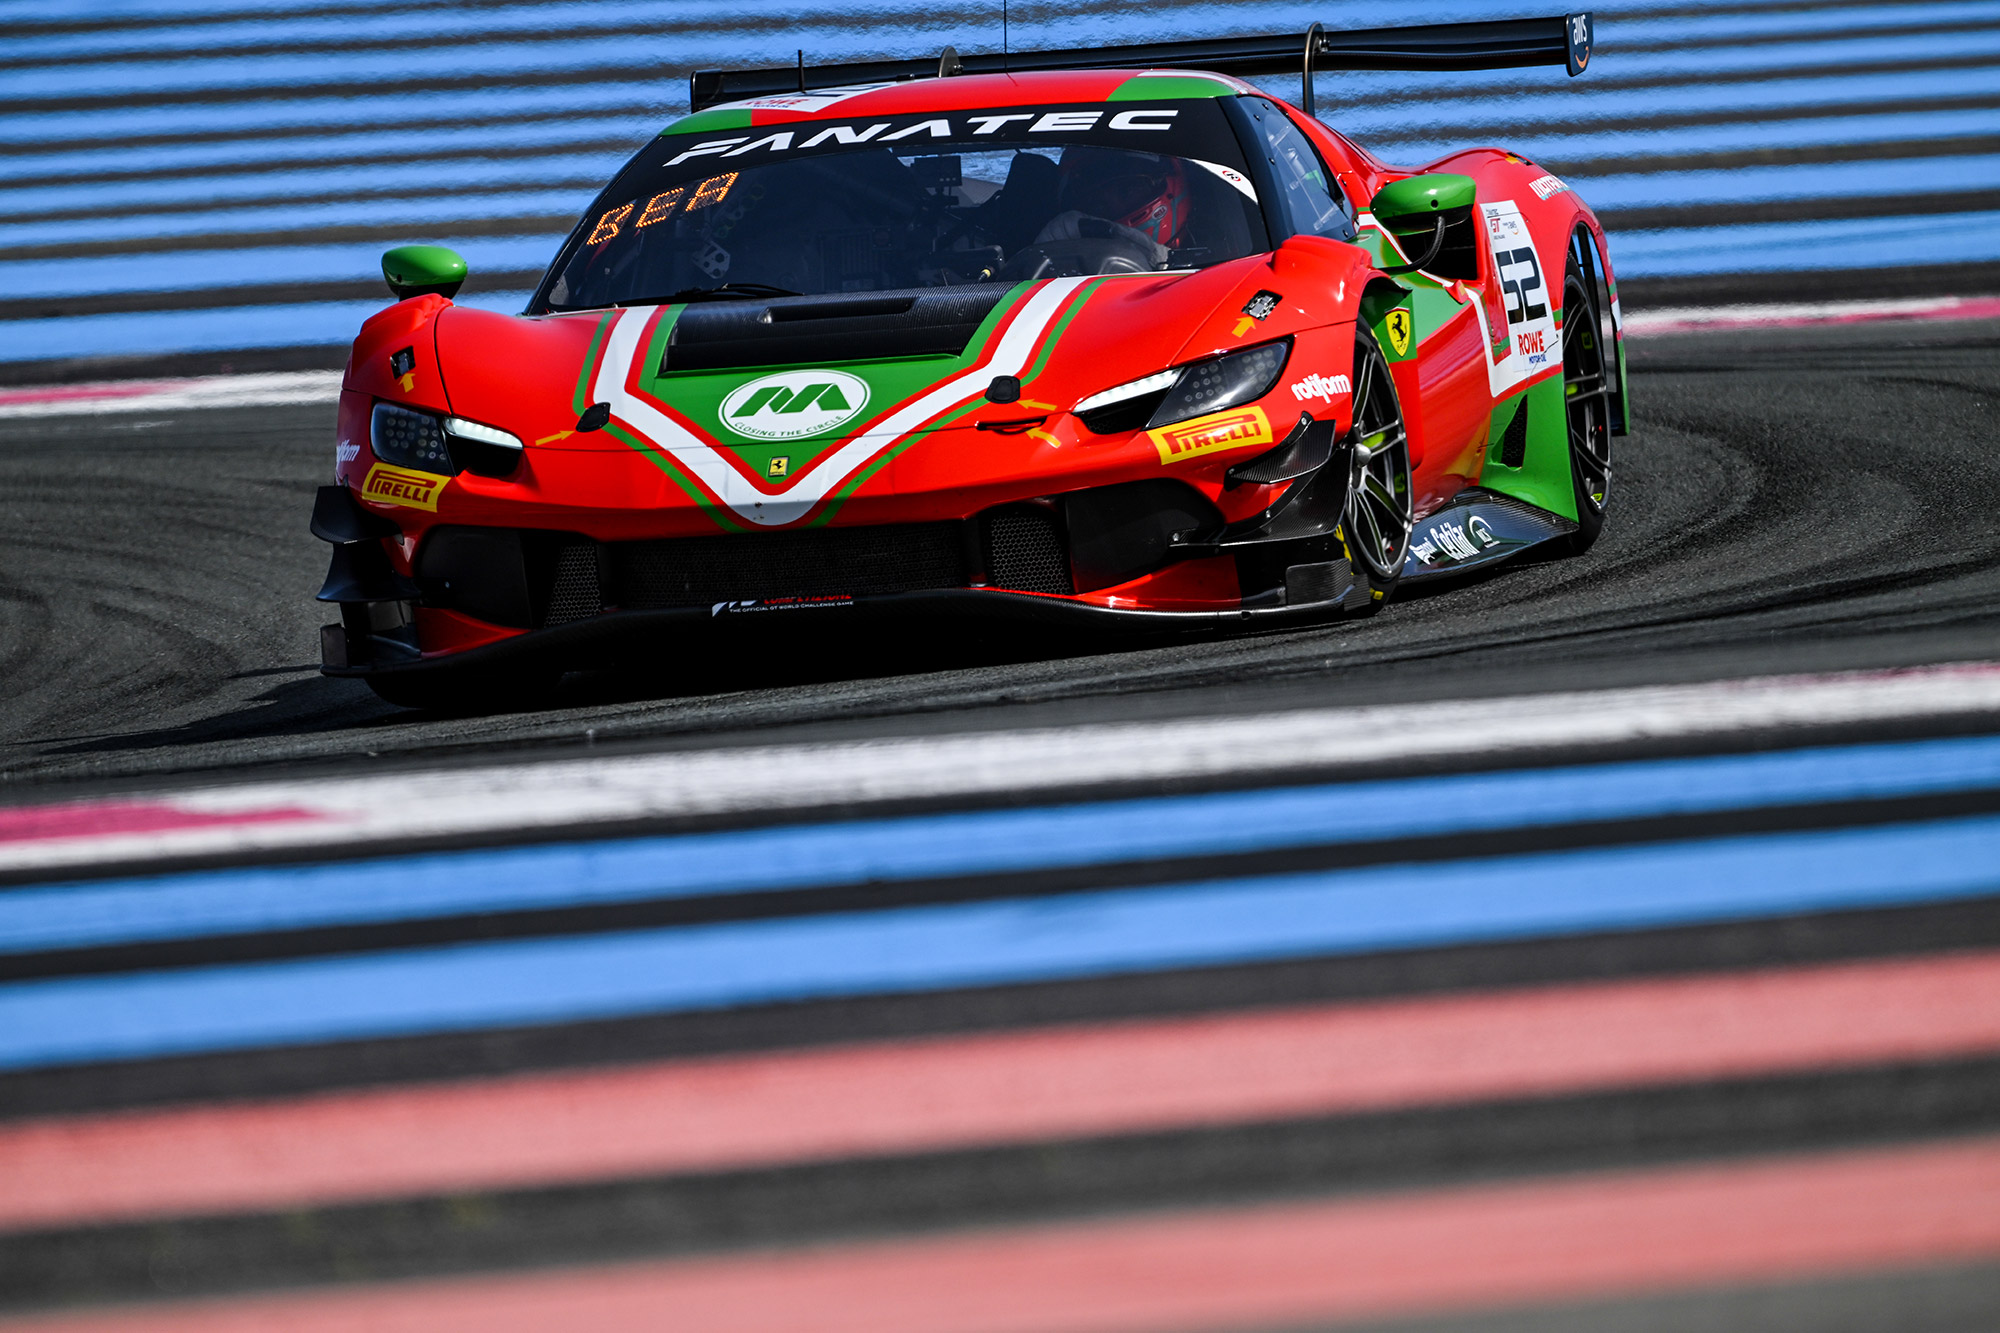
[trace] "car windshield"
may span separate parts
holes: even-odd
[[[609,187],[566,244],[535,306],[537,312],[729,297],[833,293],[1197,268],[1267,250],[1267,231],[1237,137],[1215,99],[1005,108],[661,135]]]

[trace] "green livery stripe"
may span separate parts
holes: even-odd
[[[983,401],[976,398],[936,420],[928,429],[910,433],[858,470],[829,497],[826,507],[808,526],[820,526],[829,522],[844,501],[898,455],[913,445],[929,431],[946,428],[977,410]],[[976,363],[1005,315],[1024,299],[1032,284],[1022,283],[989,317],[975,336],[967,364]],[[1036,363],[1022,378],[1024,387],[1042,367],[1060,334],[1102,279],[1080,288],[1072,297],[1067,311],[1048,331],[1042,352]]]
[[[984,355],[987,346],[998,327],[1022,302],[1032,286],[1031,282],[1024,281],[1017,284],[995,307],[975,332],[968,344],[965,360],[968,365],[976,363]]]
[[[1111,92],[1106,100],[1112,102],[1177,100],[1202,98],[1211,99],[1237,95],[1237,88],[1216,78],[1197,75],[1135,75]]]
[[[731,518],[723,508],[712,502],[682,470],[668,452],[646,444],[614,423],[605,427],[606,431],[657,467],[689,496],[713,522],[725,531],[738,533],[748,531],[746,527]]]
[[[1413,322],[1412,352],[1465,310],[1468,303],[1461,303],[1450,295],[1446,285],[1424,274],[1413,272],[1396,276],[1393,280],[1406,289]],[[1408,260],[1386,231],[1363,227],[1356,241],[1374,253],[1378,266],[1401,264]],[[1384,345],[1392,360],[1397,359],[1390,348]]]
[[[1024,387],[1038,376],[1045,366],[1059,340],[1075,317],[1106,279],[1098,278],[1080,288],[1072,297],[1067,310],[1053,323],[1045,337],[1044,344],[1035,361],[1021,379]]]
[[[640,373],[640,395],[662,409],[674,412],[715,449],[728,453],[755,476],[767,476],[774,459],[784,455],[790,475],[805,473],[846,442],[879,428],[882,422],[943,383],[964,373],[986,355],[999,326],[1021,306],[1033,284],[1013,284],[968,341],[968,352],[955,357],[899,357],[860,362],[811,363],[794,367],[766,366],[718,372],[655,372],[665,349],[666,329],[660,329],[644,354],[650,360]],[[857,425],[850,420],[821,435],[771,441],[733,431],[722,415],[722,406],[732,392],[755,379],[789,371],[822,369],[831,364],[868,385],[868,416]]]
[[[729,516],[725,509],[711,501],[668,451],[646,444],[614,423],[606,428],[616,438],[645,457],[680,487],[723,531],[744,532],[747,528]],[[657,365],[684,305],[667,308],[658,322],[644,354],[650,364]],[[607,315],[593,344],[594,355],[610,321]]]
[[[645,350],[640,376],[642,383],[656,374],[655,368],[663,364],[669,341],[680,314],[687,307],[683,306],[669,306],[659,319]]]
[[[589,385],[593,381],[600,363],[605,337],[612,321],[612,312],[606,312],[599,320],[583,361],[573,394],[573,409],[580,417],[590,405]]]
[[[936,421],[930,427],[908,433],[857,471],[828,497],[827,508],[808,526],[820,526],[830,521],[842,502],[888,463],[927,435],[929,431],[946,428],[979,408],[982,399],[974,399]]]
[[[748,109],[717,108],[694,113],[671,124],[661,132],[661,137],[666,136],[750,128],[753,124],[753,112]]]

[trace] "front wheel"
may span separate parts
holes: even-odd
[[[1353,427],[1350,435],[1348,500],[1341,527],[1355,584],[1367,597],[1356,609],[1365,614],[1380,606],[1393,593],[1408,555],[1413,521],[1413,496],[1406,431],[1390,368],[1369,328],[1357,324],[1353,398]]]
[[[1587,234],[1578,231],[1566,265],[1561,335],[1566,424],[1578,528],[1567,540],[1568,552],[1581,555],[1595,543],[1604,525],[1611,475],[1611,418],[1612,378],[1606,355],[1607,341],[1595,269],[1585,248],[1590,244]]]

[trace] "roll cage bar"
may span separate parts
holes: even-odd
[[[695,71],[690,80],[691,111],[724,102],[856,85],[968,74],[1119,69],[1188,69],[1243,76],[1303,72],[1303,110],[1314,113],[1313,72],[1378,70],[1457,71],[1563,64],[1572,78],[1588,67],[1593,34],[1593,16],[1586,12],[1551,17],[1329,31],[1317,23],[1302,33],[1220,38],[1030,52],[960,54],[948,46],[939,58],[808,65],[801,50],[795,65],[760,69]]]

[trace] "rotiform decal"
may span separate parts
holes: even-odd
[[[1315,401],[1330,403],[1337,397],[1343,397],[1351,394],[1351,382],[1347,375],[1325,376],[1313,373],[1287,387],[1298,402]]]
[[[832,370],[804,370],[777,373],[743,384],[724,399],[719,413],[722,426],[737,435],[764,440],[793,440],[830,433],[858,415],[867,405],[870,394],[868,383],[854,375]]]

